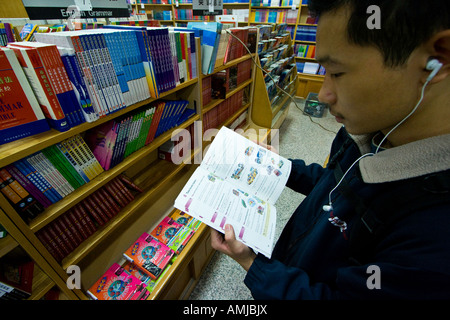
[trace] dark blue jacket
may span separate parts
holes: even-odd
[[[329,221],[330,212],[325,212],[322,208],[328,201],[329,192],[336,186],[336,182],[333,169],[315,164],[307,165],[301,160],[293,160],[292,170],[287,186],[307,196],[294,213],[284,229],[274,249],[270,260],[259,254],[250,268],[244,281],[255,299],[384,299],[394,298],[405,299],[450,299],[450,204],[440,204],[418,210],[412,209],[410,213],[392,226],[392,230],[376,244],[373,255],[362,265],[354,262],[349,251],[349,236],[358,219],[351,201],[337,191],[332,194],[333,211],[332,215],[347,223],[347,229],[343,231]],[[345,179],[354,192],[368,203],[375,201],[387,187],[387,183],[371,184],[363,183],[358,165],[355,165]],[[338,159],[344,173],[361,154],[356,144],[352,141],[350,145]],[[349,137],[347,133],[343,127],[334,140],[330,154],[331,159]],[[374,284],[379,284],[381,289],[374,288]],[[372,265],[376,266],[377,270],[368,267]],[[408,184],[408,180],[399,182]]]

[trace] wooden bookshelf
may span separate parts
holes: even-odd
[[[174,200],[198,165],[194,160],[201,157],[204,147],[209,141],[204,142],[201,123],[206,112],[218,105],[205,107],[202,103],[202,81],[204,77],[199,69],[199,76],[178,86],[174,89],[164,93],[157,99],[147,99],[112,114],[95,122],[82,124],[62,133],[54,130],[19,140],[0,146],[0,167],[5,166],[65,139],[84,132],[101,124],[131,112],[142,106],[160,99],[174,100],[179,99],[189,100],[191,106],[195,106],[196,114],[179,126],[161,134],[153,142],[130,155],[111,169],[102,173],[61,200],[53,204],[28,224],[19,215],[4,196],[0,193],[0,222],[9,233],[7,237],[0,240],[0,259],[7,259],[9,254],[16,250],[23,250],[35,263],[36,271],[33,281],[33,294],[29,299],[40,299],[52,288],[57,287],[64,298],[74,300],[88,300],[86,292],[112,264],[121,260],[126,249],[143,233],[153,229],[162,219],[173,211]],[[129,177],[144,190],[120,212],[82,243],[59,263],[38,239],[36,233],[122,173]],[[174,299],[187,298],[214,252],[210,246],[209,227],[202,225],[151,294],[150,299]],[[177,129],[185,129],[192,125],[197,126],[196,149],[191,152],[181,164],[176,164],[158,158],[158,147],[170,139]],[[80,289],[69,289],[66,284],[69,276],[66,271],[70,265],[78,265],[82,273]],[[245,89],[251,96],[254,82],[252,77],[227,94],[227,98]],[[222,124],[229,125],[244,111],[251,107],[248,101]],[[252,57],[248,55],[215,69],[214,73],[231,67]],[[196,38],[197,65],[201,66],[200,39]]]
[[[305,99],[310,92],[318,93],[322,87],[324,76],[298,72],[298,88],[294,95]],[[267,24],[275,25],[275,23],[251,21],[251,12],[257,10],[265,10],[269,9],[276,10],[292,10],[293,6],[252,6],[251,1],[247,3],[223,3],[223,9],[249,9],[249,19],[245,22],[239,22],[239,26],[243,26]],[[315,24],[311,24],[307,23],[307,18],[309,13],[307,4],[303,4],[303,0],[301,0],[299,5],[294,8],[298,11],[295,23],[287,23],[293,30],[293,35],[292,39],[295,44],[303,44],[316,45],[316,42],[310,41],[303,41],[295,40],[298,28],[304,26],[318,26]],[[145,4],[143,9],[139,3],[135,5],[137,10],[145,10],[146,12],[153,9],[162,10],[172,10],[173,24],[174,26],[176,22],[182,22],[186,23],[190,21],[200,21],[198,20],[175,20],[174,15],[174,10],[180,8],[180,9],[193,7],[191,3],[181,4],[167,4],[163,5],[159,4]],[[315,58],[309,58],[297,57],[296,62],[316,62]]]

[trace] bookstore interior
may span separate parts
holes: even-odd
[[[264,149],[253,141],[269,143],[286,118],[292,98],[298,97],[311,102],[309,112],[318,118],[323,107],[316,99],[326,72],[315,60],[316,21],[308,12],[307,0],[231,0],[217,3],[187,0],[63,1],[72,5],[62,9],[59,1],[8,0],[0,5],[0,300],[142,300],[187,299],[214,253],[210,243],[210,227],[221,229],[227,219],[239,225],[239,238],[261,253],[270,254],[273,239],[260,227],[271,228],[270,204],[275,202],[290,170],[283,158]],[[263,182],[274,187],[265,194],[251,195],[262,182],[258,172],[267,171]],[[252,213],[255,221],[240,221],[238,214]],[[226,216],[217,208],[232,207],[236,216]],[[252,166],[244,166],[245,157],[254,159]]]

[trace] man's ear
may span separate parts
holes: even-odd
[[[450,29],[444,30],[437,33],[426,43],[426,49],[429,56],[439,60],[443,65],[438,74],[433,78],[432,83],[436,83],[441,81],[450,76]]]

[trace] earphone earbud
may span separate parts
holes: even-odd
[[[430,59],[432,60],[429,60],[426,66],[426,70],[432,71],[431,72],[427,79],[427,82],[431,81],[436,75],[439,71],[443,65],[439,60],[435,59]]]
[[[329,212],[333,210],[333,209],[332,205],[324,205],[323,208],[324,211]]]

